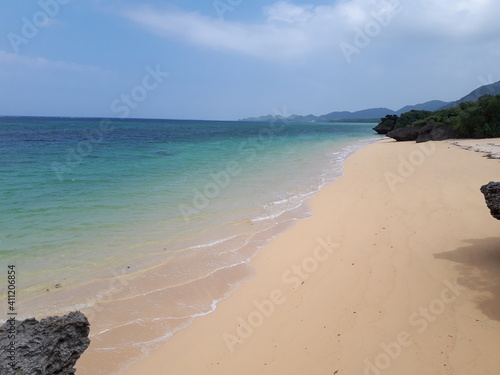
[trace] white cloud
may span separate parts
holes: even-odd
[[[127,17],[155,33],[168,38],[177,38],[198,45],[220,50],[232,51],[259,57],[291,57],[299,55],[308,49],[309,38],[301,23],[297,27],[298,15],[289,14],[287,15],[274,13],[270,8],[270,20],[262,24],[249,25],[225,21],[215,18],[206,17],[197,13],[177,11],[160,12],[151,8],[142,8],[125,12]],[[285,23],[276,24],[278,18]]]
[[[263,12],[268,22],[282,22],[290,24],[303,24],[311,19],[314,15],[310,10],[314,8],[310,5],[303,6],[299,6],[283,1],[279,2],[274,4],[263,8]]]
[[[480,38],[486,34],[491,34],[500,30],[497,16],[500,11],[500,2],[492,0],[458,0],[454,1],[444,0],[439,1],[414,1],[402,3],[405,10],[400,22],[405,24],[401,26],[401,31],[406,35],[430,35],[439,38]]]
[[[397,9],[402,10],[391,15],[391,21],[382,33],[390,33],[392,42],[396,41],[403,45],[410,43],[412,38],[420,38],[427,35],[436,40],[456,39],[466,37],[470,40],[500,31],[500,25],[495,18],[500,12],[500,2],[492,0],[423,0],[419,1],[389,0],[344,0],[330,5],[298,5],[288,1],[279,1],[262,9],[262,21],[258,23],[250,23],[223,21],[214,15],[210,17],[194,12],[163,10],[157,8],[132,6],[123,13],[126,17],[144,27],[150,31],[170,39],[179,39],[183,41],[208,48],[239,53],[270,60],[297,58],[305,58],[312,52],[321,50],[326,47],[339,51],[339,42],[351,42],[357,29],[365,29],[368,23],[373,21],[374,15]]]
[[[0,64],[12,64],[25,67],[32,69],[47,69],[47,68],[80,73],[107,74],[107,71],[99,67],[84,65],[61,61],[51,60],[40,57],[30,57],[7,52],[0,50]]]

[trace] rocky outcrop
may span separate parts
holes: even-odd
[[[489,183],[481,187],[480,191],[484,194],[486,202],[492,216],[500,221],[500,182],[489,182]]]
[[[385,123],[381,123],[376,126],[377,127],[371,128],[379,134],[384,135],[393,130],[394,129],[394,125],[389,124]]]
[[[430,120],[425,126],[420,129],[416,141],[417,143],[421,142],[432,141],[440,141],[453,138],[458,138],[459,136],[458,132],[450,125],[440,123],[433,120]]]
[[[418,138],[419,132],[423,125],[415,125],[413,126],[408,126],[397,128],[387,133],[387,136],[392,138],[398,141],[414,141]]]
[[[414,141],[418,142],[435,141],[439,141],[454,138],[458,138],[459,136],[458,132],[449,125],[440,123],[430,119],[426,124],[422,124],[397,128],[389,132],[387,136],[399,141]]]
[[[385,118],[381,118],[381,122],[375,127],[372,129],[374,130],[379,134],[386,134],[394,129],[396,125],[398,119],[398,115],[387,115]]]
[[[89,335],[90,325],[85,315],[80,312],[73,312],[61,317],[49,317],[38,321],[33,318],[22,321],[11,319],[6,322],[0,329],[0,374],[5,375],[71,375],[75,373],[74,365],[81,355],[90,344]]]

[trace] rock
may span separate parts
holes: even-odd
[[[394,129],[396,125],[398,119],[398,115],[388,115],[384,118],[380,118],[381,122],[375,127],[372,129],[374,130],[379,134],[386,134]]]
[[[377,127],[371,128],[379,134],[386,134],[391,131],[393,130],[394,126],[386,123],[381,123],[376,126]]]
[[[20,321],[12,319],[7,321],[0,329],[0,347],[7,349],[0,351],[0,374],[5,375],[73,375],[75,371],[74,366],[81,355],[90,344],[89,336],[90,325],[84,314],[80,312],[73,312],[61,317],[49,317],[38,321],[33,318]],[[14,340],[14,345],[10,344]]]
[[[484,194],[486,202],[492,216],[500,221],[500,182],[489,182],[489,183],[481,187],[480,191]]]
[[[439,141],[454,138],[459,138],[458,132],[449,125],[437,122],[434,120],[430,120],[425,124],[421,124],[396,128],[388,133],[386,135],[398,141],[412,141],[414,140],[419,143],[429,141]]]
[[[415,141],[418,137],[420,129],[425,125],[415,125],[413,126],[408,126],[397,128],[396,128],[388,133],[387,132],[387,136],[392,138],[398,141]]]
[[[437,122],[431,119],[426,125],[421,128],[418,134],[416,141],[417,143],[429,141],[439,141],[448,139],[453,138],[458,138],[459,136],[458,132],[450,125]]]

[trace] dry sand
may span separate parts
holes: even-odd
[[[500,222],[491,217],[479,188],[491,180],[500,180],[500,161],[485,158],[482,154],[461,148],[448,142],[404,143],[384,140],[360,150],[347,159],[342,178],[323,189],[310,201],[313,217],[297,222],[290,230],[274,239],[270,245],[262,249],[252,262],[257,274],[219,304],[215,312],[197,319],[187,328],[179,332],[162,347],[126,371],[126,375],[275,374],[339,375],[346,374],[419,374],[500,374]],[[475,141],[500,144],[498,140]]]

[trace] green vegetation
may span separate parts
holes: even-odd
[[[454,107],[435,111],[424,111],[414,110],[404,113],[400,117],[393,115],[387,115],[381,122],[389,124],[394,123],[396,129],[406,126],[424,125],[433,120],[442,127],[446,125],[451,127],[458,132],[461,137],[468,138],[479,138],[500,137],[500,94],[495,96],[487,95],[480,97],[478,101],[472,102],[463,102]]]
[[[396,123],[397,128],[411,125],[417,121],[424,120],[426,119],[433,114],[433,112],[424,110],[412,110],[410,111],[402,114],[399,118]]]

